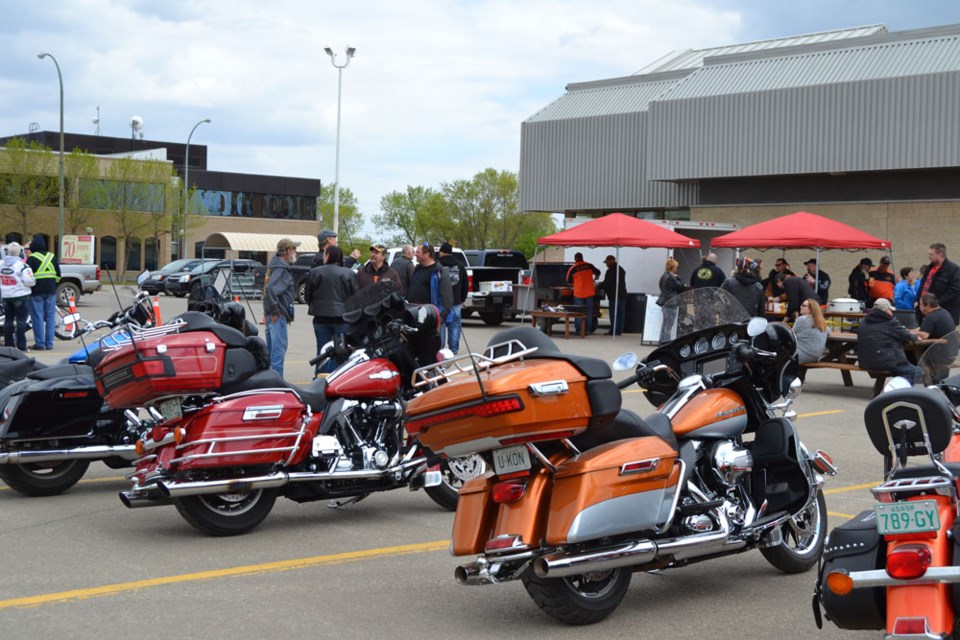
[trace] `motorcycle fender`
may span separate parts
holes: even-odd
[[[540,470],[528,479],[526,490],[520,499],[514,502],[500,504],[492,537],[504,535],[520,535],[524,544],[532,547],[539,547],[542,539],[550,501],[550,489],[552,476],[547,470]]]
[[[492,500],[491,492],[494,474],[490,471],[464,483],[460,491],[454,522],[451,543],[451,553],[455,556],[481,554],[484,550],[485,542],[492,537],[492,533],[498,511],[497,506]]]
[[[915,585],[906,584],[902,586],[891,586],[887,588],[887,615],[886,622],[888,633],[892,633],[893,626],[898,618],[911,617],[927,617],[929,629],[934,633],[949,635],[953,630],[954,617],[952,603],[952,590],[957,585],[939,584]],[[920,542],[928,545],[932,552],[932,567],[952,566],[953,544],[948,538],[947,532],[953,525],[955,517],[954,508],[946,497],[938,496],[937,500],[941,527],[934,539],[892,539],[888,537],[888,554],[902,545]]]
[[[665,523],[670,519],[680,480],[682,466],[677,463],[677,451],[657,435],[615,441],[590,450],[563,464],[558,468],[551,498],[546,538],[547,545],[576,543],[608,536],[647,530]]]

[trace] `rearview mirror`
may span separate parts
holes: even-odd
[[[747,326],[747,334],[752,338],[761,335],[766,330],[768,323],[765,318],[755,317],[751,318]]]
[[[632,352],[626,352],[618,357],[612,364],[613,371],[625,371],[634,369],[637,365],[638,361],[638,357],[636,353]]]

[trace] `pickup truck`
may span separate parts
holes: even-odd
[[[68,306],[70,297],[73,296],[75,302],[79,302],[81,294],[91,294],[99,290],[102,286],[100,281],[101,271],[100,266],[95,264],[60,264],[61,277],[57,289],[57,304],[62,307]],[[1,245],[0,250],[0,257],[7,256],[6,245]],[[21,257],[25,256],[22,251]]]
[[[522,272],[528,269],[528,262],[521,251],[506,249],[477,250],[466,249],[464,253],[468,262],[468,277],[470,281],[470,292],[462,308],[462,317],[468,317],[475,311],[486,325],[495,326],[501,324],[504,319],[515,319],[517,312],[513,307],[513,285],[518,283]]]

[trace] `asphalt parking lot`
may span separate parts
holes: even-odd
[[[757,551],[658,574],[635,574],[627,598],[610,618],[588,630],[565,627],[540,612],[519,583],[478,587],[459,586],[452,577],[458,561],[446,552],[453,515],[438,508],[423,492],[393,491],[336,510],[320,502],[299,505],[281,499],[265,522],[251,533],[230,539],[201,536],[170,507],[127,510],[116,496],[126,485],[122,473],[95,462],[82,482],[62,496],[29,499],[0,486],[0,532],[4,580],[0,581],[0,638],[267,638],[496,638],[526,636],[561,638],[598,634],[612,638],[878,638],[880,632],[843,632],[830,626],[818,632],[809,606],[815,575],[784,576],[769,566]],[[841,471],[827,483],[827,501],[832,527],[872,505],[869,489],[881,476],[881,460],[869,444],[862,423],[863,408],[870,397],[872,382],[865,374],[854,373],[855,388],[843,388],[838,371],[812,370],[797,404],[799,430],[808,447],[826,449]],[[309,382],[315,345],[305,306],[298,305],[286,363],[287,378],[296,383]],[[611,360],[626,350],[648,353],[637,335],[558,339],[561,349]],[[78,308],[86,319],[106,318],[117,306],[110,292],[84,297]],[[465,339],[473,351],[479,351],[496,331],[475,319],[465,321]],[[644,415],[654,410],[640,392],[627,391],[624,405]],[[185,309],[186,300],[161,297],[161,309],[166,319]],[[56,362],[77,346],[58,341],[53,352],[39,354],[40,361]],[[259,321],[260,303],[250,302]]]

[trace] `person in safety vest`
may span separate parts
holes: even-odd
[[[30,243],[27,264],[31,269],[36,280],[30,299],[30,312],[33,328],[34,342],[30,349],[35,350],[52,350],[55,332],[57,287],[61,274],[59,264],[53,252],[48,252],[46,242],[41,235],[36,234]]]

